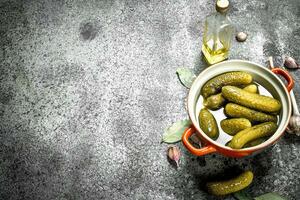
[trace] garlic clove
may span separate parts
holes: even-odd
[[[286,58],[285,56],[284,65],[284,66],[290,69],[296,69],[300,68],[300,65],[295,61],[296,60],[291,57],[287,56]]]
[[[169,146],[167,152],[168,159],[171,161],[174,161],[176,165],[177,168],[179,165],[179,161],[181,154],[180,149],[176,146]]]
[[[236,40],[240,42],[244,42],[247,38],[247,34],[243,32],[239,32],[238,34],[237,32],[236,39]]]
[[[287,132],[291,134],[295,134],[299,136],[300,136],[300,115],[292,115],[294,116],[290,116],[292,117],[290,118],[287,130]]]

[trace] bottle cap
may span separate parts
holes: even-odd
[[[221,13],[224,13],[228,10],[229,6],[229,1],[227,0],[217,0],[216,5],[216,10]]]

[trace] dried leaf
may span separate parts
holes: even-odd
[[[286,199],[282,197],[275,193],[267,193],[258,197],[253,198],[256,200],[286,200]]]
[[[191,121],[189,120],[180,120],[171,125],[169,128],[165,129],[162,140],[162,142],[169,143],[174,143],[182,140],[181,139],[181,138],[184,131],[191,125]]]
[[[185,87],[190,88],[192,84],[196,77],[197,76],[193,73],[191,69],[185,68],[178,68],[176,71],[177,74],[180,80],[180,81]]]
[[[176,146],[172,146],[168,147],[167,155],[170,160],[175,162],[177,168],[179,165],[179,161],[181,153],[179,148]]]

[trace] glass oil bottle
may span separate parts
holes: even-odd
[[[202,52],[206,59],[209,64],[213,64],[224,60],[228,58],[228,55],[231,44],[232,37],[234,33],[234,28],[232,24],[230,19],[226,15],[229,5],[229,0],[217,0],[216,7],[216,12],[207,17],[205,21],[203,37]]]

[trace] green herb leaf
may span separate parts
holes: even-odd
[[[191,69],[185,68],[178,68],[176,71],[177,74],[180,80],[180,81],[185,87],[190,88],[192,84],[196,77],[197,76],[193,73]]]
[[[252,200],[252,199],[248,193],[247,194],[245,190],[241,190],[241,191],[236,192],[232,195],[238,200]]]
[[[166,129],[165,130],[163,135],[162,142],[169,143],[174,143],[182,140],[181,139],[181,138],[184,131],[191,125],[191,121],[189,120],[181,120],[176,122]]]
[[[282,197],[275,193],[267,193],[258,197],[254,198],[256,200],[286,200],[286,199]]]

